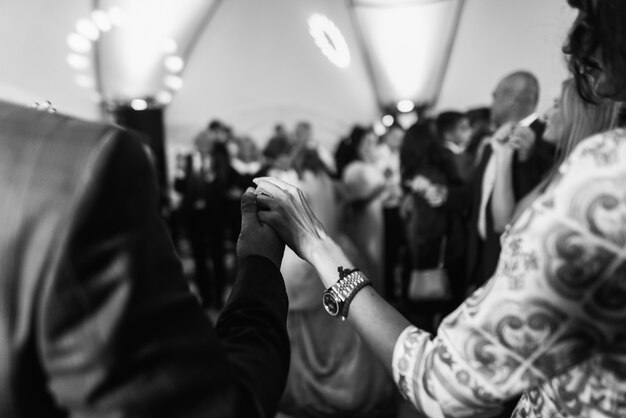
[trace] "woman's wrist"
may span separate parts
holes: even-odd
[[[496,154],[496,163],[502,166],[507,166],[511,164],[513,160],[515,150],[507,146],[503,146]]]
[[[329,237],[325,237],[316,242],[312,247],[307,261],[315,268],[326,289],[336,283],[339,277],[337,272],[338,267],[343,267],[347,269],[351,269],[355,267],[345,254],[339,245]]]

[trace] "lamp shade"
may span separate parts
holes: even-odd
[[[352,0],[351,4],[355,22],[360,33],[380,101],[385,104],[414,102],[428,105],[436,100],[441,86],[463,5],[463,0]]]
[[[152,98],[165,104],[171,101],[176,91],[183,87],[182,72],[196,40],[219,3],[218,0],[139,0],[99,0],[89,22],[99,31],[97,68],[100,93],[105,101],[116,102],[130,102],[135,99]],[[84,27],[88,33],[90,28]],[[95,37],[96,31],[90,35]]]

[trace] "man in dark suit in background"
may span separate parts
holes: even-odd
[[[179,215],[189,243],[194,264],[194,280],[204,308],[214,307],[221,310],[223,303],[223,291],[226,280],[225,254],[224,243],[228,212],[227,190],[231,171],[225,144],[225,126],[214,120],[194,140],[194,149],[190,154],[178,156],[178,165],[174,181],[174,188],[182,197]],[[207,264],[210,258],[210,269]]]
[[[240,269],[232,294],[214,329],[182,277],[181,267],[159,215],[156,176],[142,146],[131,133],[112,126],[96,124],[0,102],[0,185],[3,197],[0,207],[3,228],[0,240],[0,417],[272,417],[286,381],[290,355],[286,324],[288,302],[279,267],[285,247],[270,228],[258,223],[254,195],[248,191],[242,200],[243,222],[237,250]]]
[[[469,118],[466,114],[456,111],[446,111],[441,113],[437,116],[436,123],[436,127],[445,149],[446,153],[453,162],[457,172],[462,181],[466,183],[470,181],[473,175],[474,165],[473,158],[466,150],[471,138],[472,132]]]
[[[537,117],[535,112],[539,96],[539,83],[534,75],[525,71],[518,71],[504,77],[494,91],[491,111],[493,123],[499,130],[491,139],[491,144],[486,146],[474,176],[473,189],[472,214],[470,218],[468,256],[468,278],[470,287],[478,287],[493,275],[499,258],[500,250],[500,237],[511,218],[516,204],[537,185],[552,166],[554,159],[554,149],[542,139],[544,124]],[[508,135],[516,130],[519,141],[514,144],[508,144],[505,150],[497,139],[507,140]]]

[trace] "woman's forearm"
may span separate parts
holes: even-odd
[[[497,173],[491,200],[491,208],[493,216],[494,230],[498,233],[502,233],[510,221],[515,209],[515,200],[513,188],[513,181],[512,162],[513,156],[511,152],[511,155],[503,155],[498,158],[496,162],[497,166]]]
[[[405,318],[379,295],[370,285],[356,295],[351,303],[348,320],[354,327],[360,336],[372,350],[390,373],[392,373],[392,361],[395,344],[403,330],[410,325],[409,321]]]
[[[368,286],[362,290],[355,296],[350,305],[348,320],[363,340],[372,350],[391,374],[392,368],[392,360],[395,343],[402,332],[411,323],[382,298],[372,287]],[[322,241],[312,253],[309,261],[317,271],[326,289],[335,284],[339,278],[338,267],[342,267],[351,269],[355,267],[335,242],[328,238]]]

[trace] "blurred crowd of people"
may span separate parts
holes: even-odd
[[[492,106],[466,111],[449,110],[432,117],[424,117],[406,130],[395,122],[379,137],[370,126],[354,126],[332,151],[316,141],[311,123],[299,122],[291,132],[281,124],[276,125],[273,135],[262,150],[250,137],[236,135],[231,127],[215,119],[193,140],[194,150],[177,154],[174,190],[180,197],[174,217],[175,237],[185,238],[194,261],[195,283],[204,302],[219,308],[223,297],[227,252],[234,247],[239,231],[239,200],[253,178],[267,174],[285,178],[299,185],[308,174],[327,177],[336,197],[332,205],[324,205],[323,209],[337,214],[341,228],[367,266],[366,270],[388,300],[410,302],[409,289],[413,271],[435,267],[443,258],[450,273],[455,305],[471,289],[481,284],[493,273],[499,252],[498,238],[511,216],[511,207],[538,184],[554,164],[557,145],[543,138],[544,121],[536,112],[540,89],[537,80],[532,74],[521,71],[506,76],[496,87]],[[494,140],[503,136],[514,138],[509,144]],[[312,192],[309,200],[314,202],[319,198]]]
[[[331,151],[316,140],[312,125],[302,120],[291,131],[279,124],[262,150],[252,138],[236,136],[230,127],[215,119],[194,140],[194,151],[177,155],[174,188],[181,198],[172,222],[177,243],[193,258],[193,282],[205,307],[221,308],[236,266],[227,261],[236,244],[240,224],[239,199],[255,177],[271,175],[299,187],[328,232],[372,280],[377,291],[422,329],[435,331],[440,320],[494,274],[500,253],[500,237],[517,214],[558,174],[556,168],[579,141],[592,133],[606,130],[618,124],[618,107],[612,103],[586,104],[573,93],[573,81],[564,81],[562,97],[556,99],[554,107],[540,114],[537,108],[540,90],[537,78],[527,71],[517,71],[507,75],[494,86],[492,106],[465,111],[447,110],[432,116],[423,116],[406,130],[395,121],[380,137],[371,127],[356,125]],[[356,334],[325,315],[318,300],[323,290],[313,268],[288,249],[281,267],[290,301],[289,329],[292,342],[292,367],[281,410],[296,416],[331,416],[338,411],[357,411],[364,416],[384,416],[396,405],[391,382]],[[428,298],[423,271],[445,270],[443,292]],[[347,379],[351,381],[351,401],[336,398],[334,384],[343,385]],[[358,359],[359,367],[344,363],[347,357]],[[333,344],[322,343],[331,334]],[[320,361],[319,350],[326,353]]]

